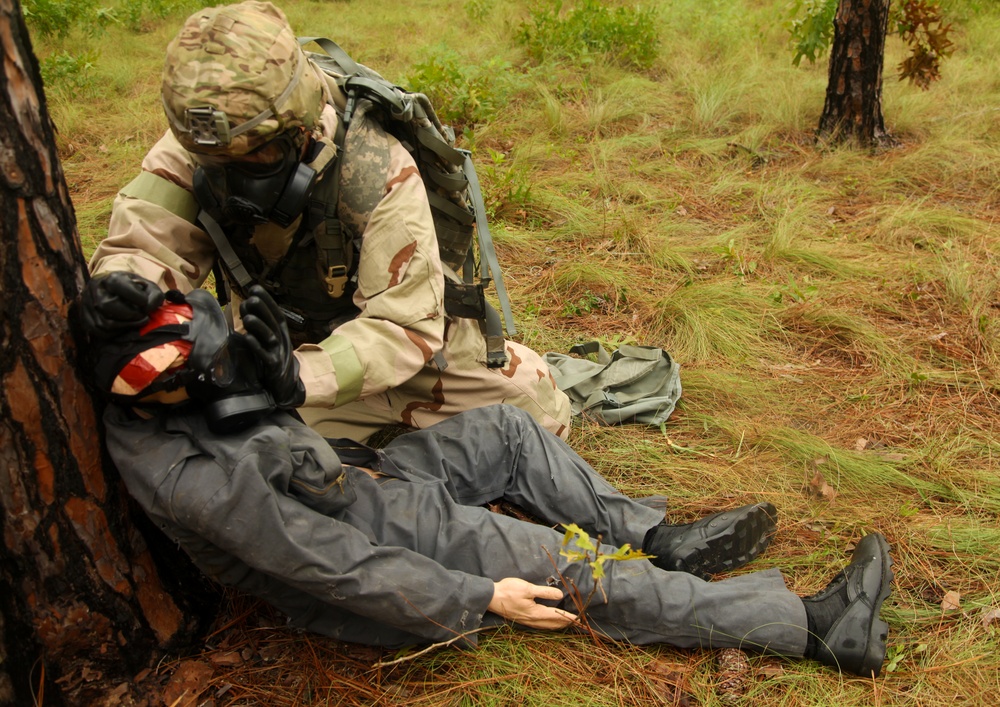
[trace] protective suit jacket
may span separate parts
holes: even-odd
[[[341,218],[361,235],[351,315],[322,339],[303,343],[296,352],[307,396],[302,416],[325,436],[362,439],[389,423],[421,428],[471,407],[502,402],[524,408],[556,435],[568,435],[570,406],[537,353],[514,342],[506,342],[509,363],[501,369],[486,368],[486,346],[476,321],[446,317],[443,304],[443,272],[424,185],[409,153],[393,138],[378,129],[367,131],[382,143],[345,166],[341,190],[344,194],[377,192],[374,210],[360,214],[341,207]],[[189,155],[169,132],[145,155],[140,176],[121,191],[114,203],[108,236],[98,247],[90,263],[92,275],[123,269],[142,275],[165,289],[188,291],[203,285],[217,256],[216,246],[197,221],[199,209],[191,193],[194,165]],[[299,221],[284,229],[271,222],[255,228],[248,245],[265,264],[277,262],[290,249]],[[330,97],[316,134],[331,147],[338,121],[336,105],[344,96],[329,78]],[[324,150],[316,159],[330,160],[330,150]],[[325,170],[319,179],[328,178],[335,170]]]

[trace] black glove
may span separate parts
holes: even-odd
[[[148,322],[149,314],[161,306],[164,300],[164,294],[155,283],[141,276],[126,271],[118,271],[93,277],[86,285],[82,294],[81,313],[84,329],[93,336],[103,339],[111,338],[125,329],[137,328]]]
[[[249,298],[240,303],[240,313],[246,333],[246,341],[263,365],[263,383],[279,408],[289,409],[300,406],[305,400],[305,388],[299,377],[299,364],[292,352],[292,345],[283,312],[264,288],[254,284],[249,290]]]

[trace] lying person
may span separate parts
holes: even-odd
[[[130,491],[163,532],[178,542],[207,576],[263,598],[288,615],[291,625],[348,641],[391,647],[452,640],[475,645],[478,631],[507,620],[536,629],[580,629],[584,623],[599,634],[637,644],[662,643],[684,648],[735,648],[817,660],[854,674],[878,676],[885,657],[888,625],[878,616],[893,577],[887,541],[877,533],[860,539],[851,562],[820,594],[802,599],[787,589],[777,569],[712,582],[704,578],[745,565],[765,549],[776,527],[771,504],[753,504],[684,525],[666,525],[662,512],[618,493],[561,440],[515,406],[495,405],[465,412],[425,429],[400,436],[379,451],[345,440],[326,440],[273,403],[290,384],[291,344],[278,308],[263,290],[255,287],[240,308],[247,334],[232,334],[209,292],[172,293],[135,336],[99,347],[98,380],[114,401],[105,414],[108,448]],[[574,523],[602,541],[601,551],[609,554],[626,544],[643,549],[652,559],[605,562],[601,581],[586,562],[572,562],[562,554],[563,532],[489,511],[483,504],[502,497],[549,524]]]

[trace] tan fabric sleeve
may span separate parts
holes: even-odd
[[[359,263],[355,303],[362,312],[359,317],[340,326],[333,335],[350,342],[350,352],[342,345],[303,346],[297,351],[307,392],[306,406],[336,406],[385,391],[409,380],[442,349],[444,329],[443,276],[432,219],[423,183],[409,154],[393,139],[386,195],[373,212],[364,234]],[[347,369],[353,367],[352,352],[359,365],[356,379],[347,376]]]
[[[385,195],[373,211],[363,237],[355,303],[361,311],[360,317],[343,325],[324,343],[301,346],[296,352],[307,393],[306,405],[332,407],[393,388],[410,379],[442,349],[444,332],[443,277],[432,220],[422,180],[410,155],[393,139],[385,183]],[[185,292],[201,286],[209,273],[217,251],[208,234],[163,204],[130,195],[128,186],[115,200],[108,237],[100,244],[90,262],[92,274],[124,269],[143,275],[165,289],[178,289]],[[187,153],[169,131],[152,149],[142,163],[143,170],[189,191],[194,168]],[[330,106],[322,117],[335,126],[336,115]]]
[[[192,222],[197,209],[183,199],[182,192],[189,193],[193,167],[187,153],[168,131],[148,153],[142,164],[142,174],[123,189],[115,199],[108,235],[99,245],[90,261],[90,270],[93,275],[119,270],[134,272],[154,281],[163,289],[176,289],[186,292],[201,286],[209,273],[215,256],[215,248],[207,234]],[[163,180],[163,193],[155,197],[145,198],[156,185],[156,179]]]

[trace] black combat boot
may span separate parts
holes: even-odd
[[[858,542],[851,561],[821,592],[803,599],[808,619],[809,637],[805,656],[835,667],[842,671],[865,677],[878,676],[886,656],[888,624],[879,618],[881,606],[890,593],[893,576],[889,545],[883,535],[875,533],[865,536]]]
[[[755,558],[766,549],[776,529],[777,512],[772,504],[764,502],[710,515],[692,523],[681,525],[668,525],[664,522],[650,529],[644,538],[642,551],[653,556],[652,564],[665,570],[686,572],[708,580],[711,575],[741,567]]]

